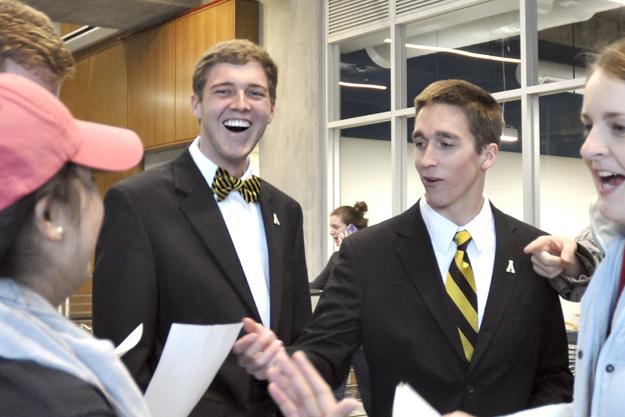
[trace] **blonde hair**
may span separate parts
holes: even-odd
[[[8,59],[39,76],[42,80],[50,84],[58,84],[65,78],[73,74],[74,70],[74,59],[55,30],[51,20],[43,13],[16,0],[0,0],[0,71],[5,70],[6,60]]]
[[[462,110],[467,118],[470,130],[476,140],[475,147],[478,154],[490,143],[499,144],[503,126],[503,121],[500,106],[492,96],[481,87],[463,80],[450,80],[443,80],[434,82],[424,89],[415,99],[416,114],[424,107],[433,104],[446,104],[456,106]]]
[[[249,62],[257,62],[263,69],[267,78],[270,100],[272,105],[275,105],[278,79],[278,70],[276,65],[266,50],[248,40],[242,39],[235,39],[216,44],[205,53],[200,59],[196,65],[193,76],[193,92],[198,98],[202,99],[203,91],[207,78],[209,70],[214,66],[220,63],[225,63],[239,65],[243,65]]]

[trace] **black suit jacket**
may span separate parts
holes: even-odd
[[[558,297],[546,280],[534,273],[529,256],[523,254],[522,247],[543,232],[502,213],[493,207],[497,243],[491,287],[472,362],[468,364],[461,349],[457,331],[448,314],[448,301],[429,236],[417,203],[403,214],[352,235],[343,241],[338,262],[315,311],[313,320],[295,346],[305,350],[323,376],[335,384],[339,383],[347,369],[352,352],[362,343],[370,370],[373,417],[390,417],[395,387],[399,382],[406,381],[441,413],[460,409],[479,416],[499,415],[542,404],[571,401],[572,378],[568,368],[567,345],[564,323]]]
[[[105,218],[97,246],[93,286],[93,322],[95,336],[111,339],[116,345],[140,323],[144,323],[144,333],[139,345],[124,356],[123,360],[141,388],[145,390],[155,369],[172,323],[214,324],[235,323],[247,316],[261,321],[245,276],[225,223],[209,187],[187,151],[181,155],[171,163],[128,179],[110,189],[105,198]],[[304,325],[309,321],[311,309],[304,252],[301,207],[292,199],[263,180],[259,199],[267,240],[270,272],[271,328],[285,343],[291,343],[299,336]],[[246,374],[236,363],[236,358],[231,354],[191,416],[222,416],[267,415],[273,408],[264,385]]]

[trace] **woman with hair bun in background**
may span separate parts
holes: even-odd
[[[364,217],[368,210],[367,204],[363,201],[358,201],[352,206],[341,206],[333,210],[330,215],[330,222],[329,224],[330,230],[329,234],[334,240],[336,247],[339,248],[344,238],[357,231],[366,228],[368,224],[368,219]],[[338,261],[338,251],[335,251],[324,268],[316,278],[310,284],[311,289],[323,290],[329,278],[334,267]]]

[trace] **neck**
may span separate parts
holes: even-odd
[[[467,224],[477,216],[480,212],[484,203],[484,199],[485,198],[481,197],[480,201],[473,205],[466,205],[458,208],[460,210],[449,210],[433,208],[436,212],[451,221],[458,226],[463,226]]]
[[[226,160],[212,151],[212,147],[205,144],[203,138],[200,136],[198,147],[201,153],[212,162],[216,165],[228,171],[229,175],[239,178],[241,178],[248,168],[250,163],[249,155],[241,160],[233,161]]]

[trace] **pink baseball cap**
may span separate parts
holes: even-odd
[[[139,137],[131,130],[74,119],[68,109],[51,93],[35,83],[21,76],[7,73],[0,73],[0,212],[23,197],[38,189],[57,173],[68,161],[91,168],[109,171],[123,171],[131,168],[139,163],[143,155],[143,147]]]

